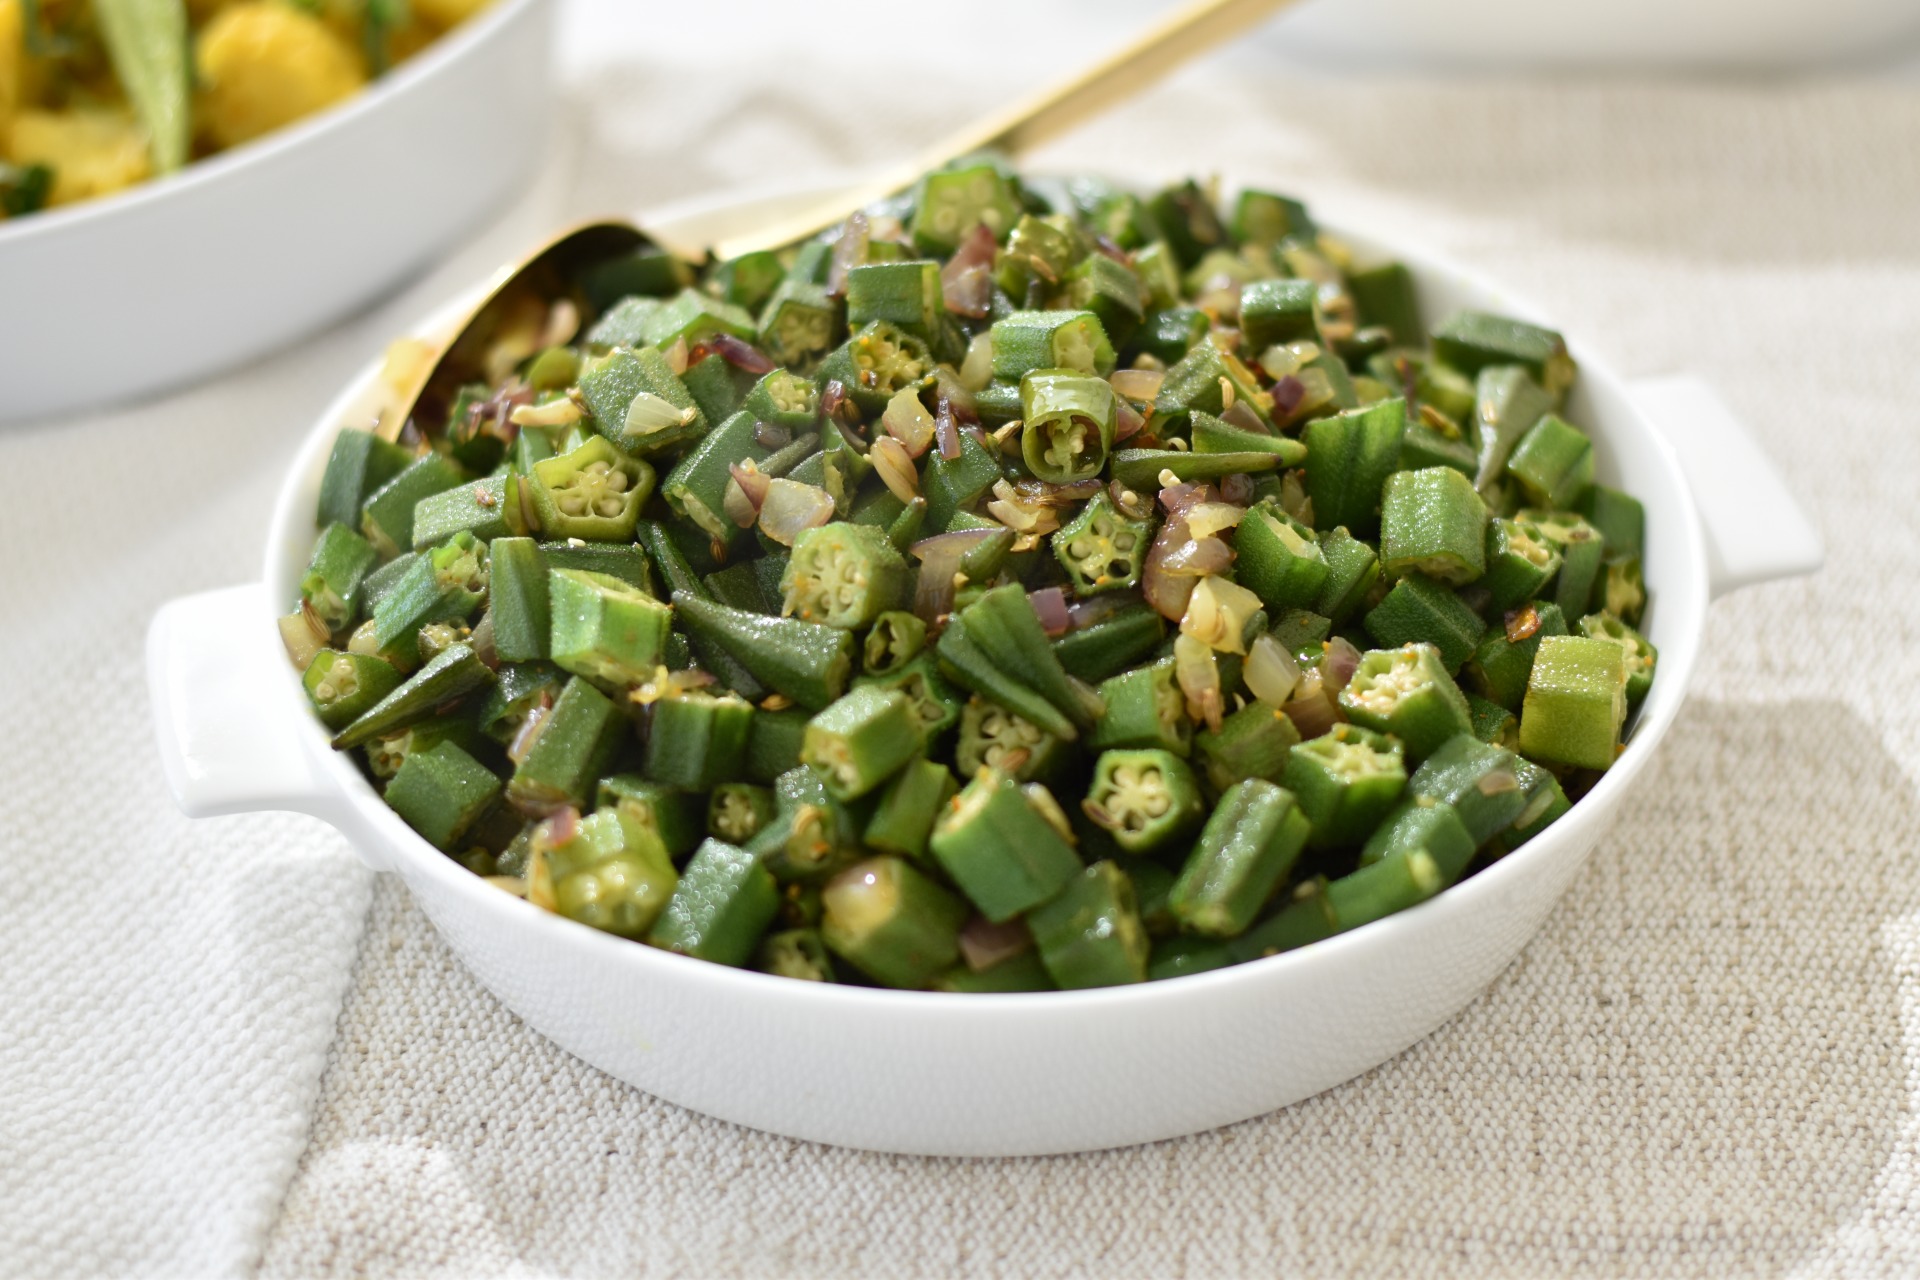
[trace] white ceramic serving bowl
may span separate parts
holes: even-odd
[[[337,826],[373,868],[398,873],[462,961],[511,1008],[560,1045],[611,1074],[662,1098],[758,1129],[854,1147],[923,1154],[1012,1155],[1095,1149],[1183,1135],[1264,1113],[1348,1080],[1426,1036],[1486,987],[1535,932],[1633,787],[1683,702],[1711,596],[1739,585],[1817,568],[1821,546],[1762,453],[1705,388],[1685,379],[1631,389],[1576,343],[1583,372],[1570,414],[1597,437],[1601,477],[1640,496],[1648,510],[1649,633],[1661,652],[1660,671],[1620,761],[1568,815],[1517,853],[1418,908],[1295,952],[1193,977],[1135,987],[1038,995],[952,996],[801,983],[688,959],[595,932],[498,891],[428,845],[387,808],[348,756],[331,751],[281,647],[273,619],[292,601],[314,535],[313,510],[331,440],[345,422],[363,421],[378,378],[372,366],[321,416],[287,477],[267,537],[263,582],[173,601],[155,617],[148,643],[149,678],[168,780],[183,810],[196,816],[268,809],[304,811]],[[1529,306],[1428,254],[1348,234],[1363,258],[1400,257],[1416,271],[1429,319],[1467,304],[1533,316]],[[746,219],[769,210],[761,200],[731,209]],[[437,333],[458,311],[452,307],[419,330]]]
[[[554,0],[500,0],[345,103],[250,143],[194,163],[174,175],[102,199],[0,223],[0,423],[70,412],[175,387],[265,353],[338,319],[429,263],[465,231],[501,207],[528,173],[547,135]]]

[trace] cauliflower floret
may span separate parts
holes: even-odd
[[[224,9],[198,36],[195,62],[205,91],[201,103],[203,124],[216,142],[223,147],[237,145],[281,127],[356,93],[367,79],[357,54],[320,20],[296,9],[262,0],[252,0]]]
[[[11,132],[11,160],[20,166],[43,164],[52,169],[55,176],[48,203],[56,206],[105,195],[144,181],[152,174],[145,133],[127,111],[111,108],[88,108],[59,112],[21,110],[14,117]]]

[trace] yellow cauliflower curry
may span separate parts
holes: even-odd
[[[103,196],[177,169],[190,161],[244,143],[353,96],[369,82],[491,3],[487,0],[0,0],[0,220]]]

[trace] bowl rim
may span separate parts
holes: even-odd
[[[329,736],[309,710],[298,672],[282,661],[277,715],[297,717],[306,750],[325,759],[320,769],[350,817],[349,839],[378,841],[410,887],[419,875],[460,896],[503,928],[561,928],[567,942],[609,963],[637,965],[665,980],[756,993],[827,1008],[885,1007],[891,1015],[1049,1017],[1200,994],[1200,986],[1278,980],[1285,972],[1338,963],[1347,952],[1389,944],[1392,936],[1430,922],[1463,927],[1530,866],[1592,845],[1580,836],[1589,827],[1598,839],[1619,795],[1633,784],[1668,732],[1683,702],[1704,633],[1709,592],[1706,544],[1690,486],[1672,446],[1633,401],[1623,378],[1581,342],[1567,339],[1583,380],[1598,383],[1625,405],[1676,494],[1674,572],[1666,608],[1692,607],[1675,620],[1687,644],[1663,646],[1661,681],[1638,713],[1633,734],[1615,763],[1555,826],[1485,869],[1408,909],[1291,951],[1194,974],[1124,986],[1064,991],[964,994],[803,982],[665,951],[596,930],[538,907],[488,884],[420,837],[381,798],[349,755],[331,749]],[[291,538],[311,527],[310,492],[334,438],[378,382],[382,360],[376,356],[346,384],[299,446],[276,498],[264,545],[265,606],[261,642],[280,645],[271,623]],[[1366,218],[1351,216],[1324,199],[1314,207],[1335,212],[1320,224],[1358,247],[1362,258],[1391,256],[1409,265],[1417,279],[1438,278],[1492,299],[1516,316],[1545,323],[1543,310],[1484,275],[1403,235],[1375,232]],[[822,183],[755,184],[671,203],[649,211],[643,221],[659,224],[742,208],[774,198],[822,189]],[[454,324],[485,286],[477,284],[406,329],[406,335],[433,334]]]
[[[72,230],[156,204],[185,198],[248,167],[264,165],[324,134],[347,127],[369,113],[380,111],[392,99],[412,93],[420,83],[434,78],[473,47],[490,40],[527,10],[551,5],[554,0],[494,0],[488,7],[439,37],[413,57],[370,82],[352,97],[246,142],[184,165],[179,171],[151,179],[107,196],[12,219],[0,219],[0,253],[19,243]]]

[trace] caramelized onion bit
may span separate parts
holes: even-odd
[[[1032,949],[1033,939],[1024,921],[1017,918],[996,925],[982,916],[974,916],[958,933],[958,943],[963,959],[971,971],[982,972]]]
[[[1530,604],[1516,610],[1509,611],[1503,616],[1504,631],[1509,643],[1517,644],[1535,635],[1541,626],[1541,619],[1535,607]]]
[[[918,387],[908,387],[895,394],[889,401],[882,417],[882,425],[887,434],[902,445],[909,456],[916,459],[924,455],[932,444],[937,428],[936,420],[921,403]]]
[[[1340,636],[1336,636],[1324,643],[1324,657],[1319,667],[1322,683],[1330,695],[1336,695],[1346,687],[1361,660],[1361,653],[1350,641]]]
[[[1030,594],[1029,599],[1048,636],[1057,637],[1071,629],[1072,621],[1063,590],[1057,586]]]
[[[1164,383],[1166,375],[1164,371],[1154,371],[1138,369],[1118,369],[1109,377],[1109,381],[1118,396],[1137,401],[1149,402],[1156,399]]]
[[[1251,645],[1243,670],[1243,679],[1249,689],[1260,702],[1277,709],[1284,709],[1300,682],[1301,676],[1297,661],[1273,635],[1262,635]]]
[[[705,344],[711,351],[720,355],[730,364],[745,372],[758,376],[770,372],[775,366],[772,360],[757,348],[734,335],[722,332],[714,334],[705,340]]]
[[[790,546],[801,531],[829,523],[834,513],[833,499],[823,488],[783,478],[769,480],[767,492],[759,511],[759,527],[766,535],[782,545]]]
[[[906,446],[891,435],[878,437],[868,451],[876,472],[889,491],[904,503],[912,501],[919,493],[919,477]]]

